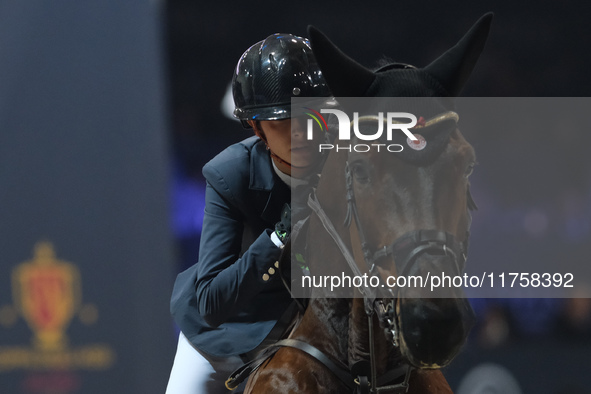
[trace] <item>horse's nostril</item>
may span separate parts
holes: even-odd
[[[412,364],[418,367],[441,367],[447,365],[456,355],[464,343],[473,325],[474,315],[471,307],[466,299],[462,298],[454,299],[439,299],[433,300],[419,299],[401,300],[400,313],[400,331],[403,354],[407,357]]]

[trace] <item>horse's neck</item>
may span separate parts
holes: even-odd
[[[373,328],[373,335],[370,339],[370,333],[368,317],[365,311],[364,303],[364,299],[356,298],[352,303],[349,325],[348,352],[348,356],[350,367],[360,360],[370,361],[370,343],[373,339],[374,345],[375,358],[378,373],[384,373],[387,368],[391,367],[400,362],[400,354],[398,350],[393,348],[392,344],[388,342],[380,325],[376,318],[375,312],[372,316]]]
[[[352,308],[350,316],[349,330],[348,337],[348,357],[351,364],[361,360],[369,360],[370,355],[369,340],[369,327],[367,314],[365,313],[363,299],[354,299],[352,303]]]
[[[345,364],[347,359],[347,336],[349,322],[350,300],[331,298],[320,298],[311,300],[300,323],[291,336],[291,338],[302,340],[316,347],[335,360],[339,360]]]

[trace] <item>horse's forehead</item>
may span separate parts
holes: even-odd
[[[476,152],[474,148],[465,138],[459,129],[460,128],[456,128],[456,130],[452,133],[450,137],[451,141],[456,148],[458,153],[466,157],[470,161],[476,161]]]
[[[377,77],[367,91],[367,96],[382,97],[447,97],[450,95],[443,86],[425,70],[419,69],[395,69],[376,74]]]
[[[409,129],[416,139],[412,140],[404,133],[398,130],[392,133],[389,139],[384,139],[378,140],[379,144],[373,144],[374,149],[370,151],[372,156],[377,156],[373,160],[385,161],[400,160],[406,163],[416,166],[425,166],[435,162],[440,155],[445,151],[446,147],[452,143],[455,145],[461,142],[450,137],[458,130],[455,121],[451,120],[427,127]],[[374,132],[377,126],[377,122],[369,122],[359,127],[362,133],[367,134]],[[356,143],[361,143],[365,141],[356,141]],[[463,143],[467,143],[462,137]],[[376,148],[380,145],[381,149]]]

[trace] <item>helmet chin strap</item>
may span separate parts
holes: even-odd
[[[270,155],[270,156],[276,159],[280,162],[290,167],[291,168],[300,169],[304,169],[312,167],[314,164],[309,165],[305,166],[297,166],[290,163],[286,161],[271,151],[268,147],[268,144],[267,147],[268,151],[269,149]]]
[[[291,168],[298,169],[306,169],[314,166],[316,164],[312,164],[305,166],[296,166],[285,160],[273,152],[270,148],[264,133],[262,133],[257,124],[257,127],[253,127],[256,136],[257,136],[265,143],[266,147],[269,152],[271,157],[274,158],[281,163],[287,165],[291,170]]]

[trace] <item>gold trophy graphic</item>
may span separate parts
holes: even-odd
[[[68,343],[64,332],[78,309],[81,296],[81,288],[79,271],[75,266],[69,263],[56,259],[52,244],[48,242],[40,242],[35,245],[34,258],[30,261],[24,262],[14,269],[12,278],[13,284],[13,295],[15,306],[26,321],[34,334],[33,345],[41,351],[53,351],[63,349]]]

